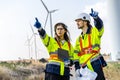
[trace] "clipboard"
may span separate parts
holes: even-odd
[[[69,60],[69,55],[68,51],[60,48],[58,48],[58,59],[63,60],[61,61]]]

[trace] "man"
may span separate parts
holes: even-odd
[[[92,8],[91,11],[90,15],[93,17],[94,21],[95,27],[92,27],[90,23],[91,20],[89,15],[85,13],[81,13],[75,20],[77,24],[79,30],[80,28],[82,31],[81,35],[80,35],[76,41],[75,49],[74,53],[75,51],[75,59],[74,63],[75,63],[76,74],[80,74],[78,73],[77,73],[81,66],[82,67],[86,67],[87,65],[87,69],[88,68],[92,71],[96,72],[97,73],[97,77],[96,80],[105,80],[104,74],[102,68],[102,67],[106,66],[106,63],[103,58],[101,54],[100,53],[100,48],[101,38],[103,34],[104,30],[103,23],[99,16],[98,17],[98,12],[94,11],[93,10]]]

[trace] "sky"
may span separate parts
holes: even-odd
[[[35,33],[37,33],[35,36],[36,36],[36,43],[37,49],[36,47],[37,53],[37,59],[50,57],[49,56],[46,49],[41,40],[39,37],[37,30],[33,25],[34,25],[35,19],[33,18],[37,17],[39,17],[38,18],[44,28],[44,26],[47,13],[45,9],[40,0],[0,0],[0,45],[0,60],[11,60],[24,59],[28,59],[31,57],[35,59],[36,59],[35,49],[34,44],[35,46],[34,42],[33,31],[32,33],[31,27],[31,25]],[[76,38],[80,35],[81,32],[82,31],[77,29],[77,26],[74,20],[75,20],[76,16],[82,12],[90,13],[91,8],[95,9],[94,10],[99,12],[99,16],[100,16],[104,23],[105,31],[101,41],[101,52],[104,53],[112,53],[113,56],[115,56],[115,54],[113,54],[114,51],[118,52],[120,48],[118,45],[120,38],[116,37],[114,37],[114,35],[117,36],[118,33],[113,33],[115,32],[119,32],[117,28],[112,27],[110,28],[111,25],[109,21],[112,18],[109,18],[108,14],[112,16],[114,18],[110,10],[111,8],[109,7],[108,9],[109,4],[115,5],[107,0],[43,0],[43,1],[46,5],[50,11],[56,9],[58,9],[59,10],[53,13],[52,14],[52,22],[53,26],[58,22],[62,22],[66,24],[68,27],[71,37],[71,41],[74,46]],[[50,22],[49,19],[45,28],[46,31],[48,35],[51,35],[50,30]],[[29,41],[27,40],[31,38],[30,42],[30,46],[28,46]],[[91,22],[92,26],[93,24],[93,19]],[[115,40],[115,44],[114,45],[113,40]],[[29,54],[29,49],[27,48],[30,48],[30,52]],[[113,9],[114,10],[115,6]]]

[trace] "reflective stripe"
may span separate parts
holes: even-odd
[[[78,53],[78,56],[82,56],[86,54],[88,54],[97,53],[95,54],[99,53],[100,48],[99,50],[84,50],[84,52],[82,52]]]
[[[64,75],[64,69],[65,65],[64,67],[64,62],[59,61],[55,60],[48,60],[52,63],[53,61],[53,64],[56,64],[60,63],[60,75]],[[56,62],[57,62],[58,63],[56,63]]]
[[[78,53],[78,56],[81,56],[85,54],[94,53],[99,53],[100,50],[100,45],[98,44],[96,44],[91,47],[93,48],[89,47],[83,48],[81,52]],[[96,47],[98,47],[99,49],[98,50],[94,50],[92,49]]]
[[[54,59],[52,60],[58,59],[58,50],[54,51],[56,52],[50,52],[50,56],[49,60],[51,60]]]
[[[64,75],[64,63],[61,62],[60,69],[60,75]]]
[[[53,64],[61,66],[59,65],[61,65],[60,62],[54,60],[53,62],[53,60],[49,60],[49,63],[47,64]],[[69,63],[69,60],[68,62],[64,62],[60,61],[65,64],[63,65],[66,67],[68,67],[67,63]]]
[[[57,61],[58,57],[58,54],[50,54],[50,58],[48,59],[54,59],[55,60],[56,59]]]
[[[60,63],[59,62],[55,62],[49,61],[48,64],[49,64],[59,65],[60,67]]]
[[[100,54],[96,56],[90,60],[92,62],[98,59],[100,59],[98,58],[102,56]]]

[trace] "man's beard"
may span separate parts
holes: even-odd
[[[83,29],[83,26],[78,26],[78,29]]]

